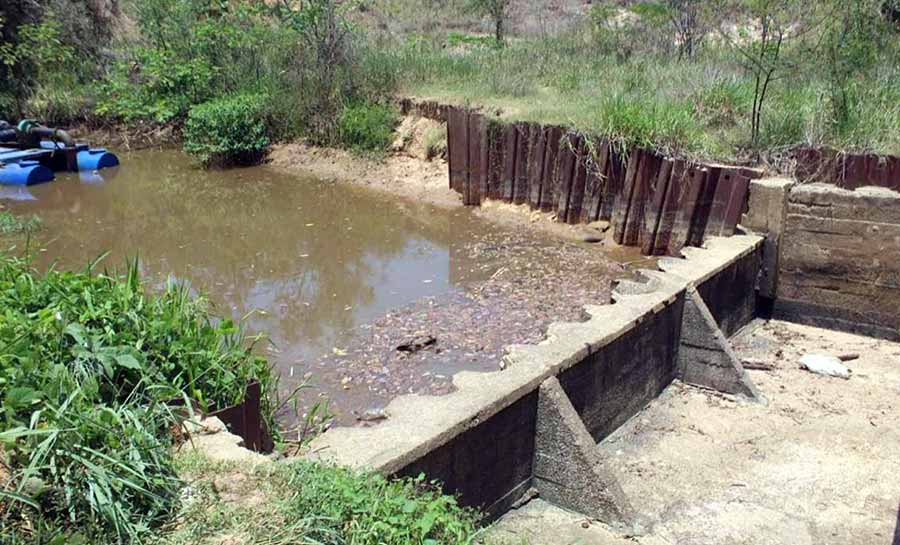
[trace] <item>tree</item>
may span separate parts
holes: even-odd
[[[830,91],[833,121],[839,129],[849,125],[853,107],[854,86],[859,77],[864,75],[876,64],[881,46],[887,29],[881,13],[882,4],[881,0],[833,0],[823,3],[822,57],[827,61],[827,73]]]
[[[807,32],[810,27],[799,27],[800,11],[805,4],[802,0],[743,0],[738,7],[750,16],[752,25],[740,31],[738,36],[727,30],[721,30],[720,34],[738,52],[740,61],[754,78],[754,89],[751,116],[751,140],[753,147],[758,147],[764,105],[772,84],[783,77],[787,65],[784,60],[785,50],[789,44]]]
[[[477,13],[489,16],[493,20],[495,32],[495,38],[498,44],[502,44],[504,40],[505,30],[504,26],[508,16],[508,11],[512,0],[470,0],[470,8]]]
[[[703,8],[708,3],[701,0],[666,0],[668,21],[674,30],[678,47],[679,59],[685,58],[692,58],[696,49],[702,42],[709,30],[703,16]]]

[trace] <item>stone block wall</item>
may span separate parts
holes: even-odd
[[[775,314],[779,318],[886,338],[900,341],[900,193],[883,188],[867,187],[851,191],[824,184],[795,185],[787,196],[783,232],[781,239],[779,273]]]

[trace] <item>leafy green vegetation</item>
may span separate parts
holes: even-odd
[[[134,26],[114,41],[109,32],[77,30],[108,26],[96,12],[76,21],[65,9],[22,8],[27,16],[2,11],[4,88],[0,90],[0,113],[10,116],[31,115],[61,122],[67,118],[183,127],[193,108],[211,101],[221,107],[237,96],[267,96],[258,115],[268,120],[265,137],[270,141],[303,137],[316,144],[379,149],[378,125],[387,117],[364,109],[402,94],[499,110],[504,118],[575,126],[579,130],[613,137],[625,145],[654,145],[666,152],[720,160],[749,160],[802,143],[900,154],[900,40],[886,0],[803,2],[799,0],[664,0],[635,2],[599,1],[568,23],[520,20],[529,12],[509,1],[455,0],[377,0],[361,3],[340,3],[329,0],[223,3],[211,0],[148,0],[122,6]],[[74,36],[94,35],[92,44]],[[70,71],[71,64],[94,67]],[[211,131],[228,129],[208,124]]]
[[[237,543],[265,543],[273,545],[303,545],[311,543],[327,545],[459,545],[471,543],[476,535],[476,513],[460,508],[452,497],[440,495],[434,486],[422,479],[388,480],[381,476],[358,473],[348,469],[299,460],[263,464],[249,471],[233,465],[213,463],[196,454],[179,458],[179,468],[190,484],[194,497],[186,503],[174,531],[153,541],[158,545],[186,545],[220,543],[226,537]]]
[[[138,541],[169,518],[177,506],[181,484],[174,471],[171,455],[172,430],[181,415],[176,415],[173,403],[196,402],[204,412],[242,401],[247,381],[260,380],[265,392],[273,393],[275,380],[266,361],[252,354],[253,343],[245,339],[238,326],[228,320],[213,320],[202,300],[192,298],[185,287],[171,284],[155,297],[146,295],[135,263],[130,264],[125,274],[54,271],[39,275],[18,259],[0,256],[0,415],[4,431],[0,433],[3,472],[0,493],[0,533],[14,542],[43,543],[56,538],[90,542],[129,543]],[[271,427],[274,408],[272,395],[265,397],[263,411]]]
[[[0,234],[7,235],[32,232],[41,228],[42,223],[39,217],[34,215],[28,216],[17,216],[6,210],[0,211]]]
[[[339,117],[338,126],[340,142],[345,146],[356,151],[380,153],[386,151],[392,142],[393,131],[398,122],[398,113],[393,107],[377,104],[360,104],[347,106]]]
[[[204,165],[226,166],[233,165],[249,165],[259,163],[269,146],[270,142],[267,132],[267,123],[265,109],[267,98],[261,95],[236,95],[213,100],[194,107],[190,111],[184,129],[184,151],[198,158]]]

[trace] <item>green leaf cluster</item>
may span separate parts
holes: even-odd
[[[262,95],[239,94],[220,98],[196,106],[191,109],[183,131],[185,151],[196,157],[205,165],[227,166],[256,164],[263,158],[270,144],[267,128],[267,98]]]
[[[267,361],[252,354],[252,344],[245,341],[238,326],[229,320],[213,320],[203,300],[193,298],[185,287],[170,283],[157,296],[146,295],[135,260],[124,274],[50,271],[41,276],[19,259],[0,255],[0,407],[2,467],[11,469],[0,482],[0,533],[23,541],[41,543],[60,535],[73,540],[79,535],[94,542],[129,543],[137,540],[170,517],[177,506],[181,485],[172,466],[171,443],[172,429],[185,414],[176,414],[176,405],[197,404],[202,411],[220,408],[242,401],[247,381],[259,380],[268,393],[275,385]],[[263,407],[271,424],[272,406]]]

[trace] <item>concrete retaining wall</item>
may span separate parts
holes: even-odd
[[[579,363],[560,373],[558,380],[595,441],[599,442],[657,397],[675,378],[684,296],[680,293],[675,301],[657,312],[648,313],[644,319],[615,341],[605,345]]]
[[[484,509],[489,515],[499,515],[526,492],[534,478],[535,427],[538,416],[539,387],[552,377],[558,377],[595,439],[602,439],[652,400],[675,376],[686,291],[695,287],[755,295],[753,283],[738,285],[729,282],[745,282],[754,263],[759,263],[763,239],[754,235],[710,239],[704,248],[685,248],[685,258],[660,258],[657,271],[642,271],[644,283],[622,281],[613,292],[613,304],[584,307],[590,319],[576,323],[553,323],[548,329],[546,340],[536,345],[508,346],[504,370],[487,373],[461,372],[454,377],[455,393],[438,397],[411,395],[394,399],[386,408],[391,417],[381,425],[368,428],[338,428],[318,437],[311,446],[311,457],[395,475],[415,475],[422,473],[445,484],[445,491],[457,494],[462,504]],[[747,319],[748,300],[716,297],[711,306],[723,322],[736,329]],[[728,317],[729,309],[740,309],[740,318]]]
[[[868,187],[851,191],[824,184],[795,185],[785,193],[783,219],[774,222],[780,244],[777,260],[778,273],[774,311],[776,316],[783,319],[892,339],[900,341],[900,193],[881,188]],[[753,204],[755,187],[751,191],[751,209]]]

